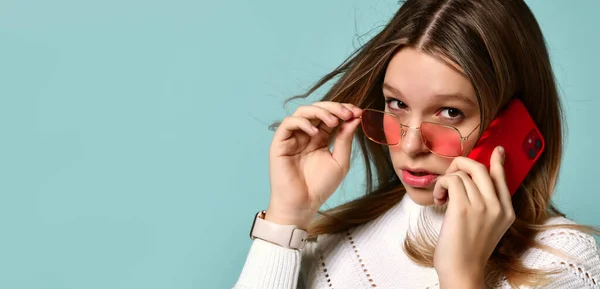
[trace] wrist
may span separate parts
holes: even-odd
[[[439,275],[440,285],[440,289],[451,289],[455,288],[472,289],[481,289],[485,288],[485,282],[483,270],[472,270],[474,271],[464,273],[460,273],[448,274],[448,276]]]
[[[264,219],[270,222],[281,225],[293,225],[303,230],[307,230],[307,229],[312,221],[316,212],[312,213],[293,210],[285,210],[274,208],[269,206],[266,212]]]

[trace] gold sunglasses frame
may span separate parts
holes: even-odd
[[[463,137],[462,133],[454,126],[437,123],[436,122],[424,121],[417,127],[413,127],[403,124],[400,120],[398,116],[392,113],[384,111],[373,109],[366,108],[362,110],[371,111],[381,113],[392,116],[397,121],[400,126],[401,132],[400,138],[398,142],[394,144],[389,144],[380,142],[375,140],[368,135],[365,131],[364,118],[363,120],[362,114],[359,118],[361,119],[361,125],[364,135],[370,140],[374,142],[382,145],[391,146],[395,146],[401,143],[402,139],[406,136],[406,131],[407,131],[404,127],[418,131],[422,141],[426,145],[430,152],[441,157],[452,158],[459,157],[457,156],[449,156],[440,154],[435,152],[431,150],[421,132],[421,127],[423,123],[427,123],[444,127],[449,128],[454,130],[458,133],[460,141],[461,147],[461,156],[465,151],[464,146],[464,142],[467,141],[480,125],[479,123],[468,135]]]

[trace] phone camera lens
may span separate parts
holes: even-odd
[[[542,141],[538,139],[535,141],[535,148],[540,149],[541,149],[542,145]]]
[[[528,157],[531,159],[534,159],[536,156],[536,151],[532,148],[531,148],[528,153]]]

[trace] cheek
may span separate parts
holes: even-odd
[[[394,146],[388,146],[389,154],[390,157],[395,167],[398,167],[402,161],[401,161],[405,156],[402,150],[400,145],[396,145]]]
[[[474,147],[479,139],[479,135],[477,134],[472,135],[467,141],[463,142],[464,149],[464,153],[463,156],[465,156],[465,158]]]
[[[442,171],[442,172],[447,170],[451,164],[454,159],[452,158],[446,158],[438,156],[435,156],[436,160],[435,161],[439,166],[439,170]]]

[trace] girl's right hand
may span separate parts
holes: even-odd
[[[271,193],[269,206],[265,218],[269,221],[284,225],[295,225],[301,228],[306,229],[319,209],[334,192],[349,171],[353,136],[359,123],[362,110],[355,105],[335,102],[317,102],[312,105],[299,107],[293,115],[285,118],[279,126],[271,143],[269,161]],[[334,142],[333,151],[329,149],[330,132],[340,125],[340,128]]]

